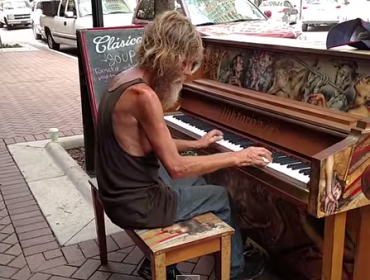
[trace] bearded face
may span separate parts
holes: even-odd
[[[174,107],[179,98],[179,95],[182,88],[185,77],[182,71],[169,71],[160,76],[155,74],[154,79],[154,90],[157,94],[162,104],[164,111]]]

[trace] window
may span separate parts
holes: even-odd
[[[184,0],[184,2],[187,7],[192,23],[195,25],[220,24],[224,23],[242,21],[253,21],[266,20],[266,16],[253,4],[248,0]],[[277,4],[280,2],[278,1],[271,1]]]
[[[147,20],[149,21],[154,20],[155,16],[154,7],[154,1],[152,0],[142,0],[140,3],[139,7],[137,9],[137,17],[138,19]],[[175,10],[181,14],[183,14],[183,10],[181,5],[178,0],[175,0]]]
[[[31,8],[31,6],[29,2],[27,1],[10,1],[8,2],[4,2],[3,4],[3,8],[6,10],[20,9],[25,8]]]
[[[267,1],[263,2],[260,6],[261,7],[277,7],[282,6],[282,2],[280,1]]]
[[[36,9],[42,9],[41,1],[38,1],[36,7]]]
[[[59,14],[60,17],[64,17],[65,15],[65,11],[67,3],[67,0],[62,0],[61,5],[60,3]]]
[[[98,0],[103,2],[102,3],[103,15],[112,14],[118,14],[123,13],[121,14],[133,13],[131,7],[127,4],[125,0]],[[80,17],[89,16],[87,15],[92,15],[92,9],[91,0],[78,0],[79,12]]]
[[[68,1],[67,10],[65,11],[69,12],[73,12],[73,15],[76,15],[76,9],[74,0],[70,0]]]

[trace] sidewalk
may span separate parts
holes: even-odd
[[[137,265],[142,261],[143,255],[139,249],[134,246],[132,242],[124,232],[117,233],[108,237],[109,261],[107,266],[100,266],[98,247],[95,239],[65,247],[60,247],[55,238],[46,220],[23,177],[8,150],[7,145],[15,143],[42,140],[48,138],[48,129],[56,126],[60,131],[60,137],[81,134],[82,130],[77,60],[47,50],[37,50],[19,52],[0,52],[1,65],[5,65],[0,76],[0,239],[0,280],[8,279],[31,280],[66,280],[70,279],[111,280],[137,280],[142,279],[136,275]],[[212,257],[207,256],[179,264],[179,268],[183,273],[201,275],[201,280],[206,280],[213,270],[214,262]]]

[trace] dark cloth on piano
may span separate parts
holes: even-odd
[[[160,165],[158,158],[154,153],[141,157],[130,155],[122,148],[115,136],[112,121],[112,114],[117,102],[126,89],[136,84],[145,82],[141,79],[135,79],[135,80],[125,83],[114,89],[104,93],[99,103],[96,136],[96,152],[95,159],[96,173],[99,189],[99,193],[107,215],[113,223],[124,229],[156,228],[170,226],[175,222],[177,207],[177,194],[172,188],[161,181],[158,174]]]

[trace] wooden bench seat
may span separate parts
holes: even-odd
[[[152,262],[152,280],[166,280],[166,266],[212,253],[216,253],[216,274],[218,280],[230,280],[230,259],[231,255],[230,248],[231,236],[234,232],[234,229],[222,221],[212,213],[207,213],[183,222],[177,223],[164,229],[124,230],[133,241]],[[100,253],[100,258],[102,265],[107,264],[107,248],[103,206],[99,198],[97,183],[95,179],[90,181],[95,215],[98,242]]]

